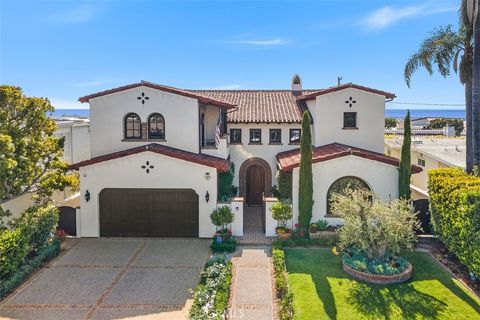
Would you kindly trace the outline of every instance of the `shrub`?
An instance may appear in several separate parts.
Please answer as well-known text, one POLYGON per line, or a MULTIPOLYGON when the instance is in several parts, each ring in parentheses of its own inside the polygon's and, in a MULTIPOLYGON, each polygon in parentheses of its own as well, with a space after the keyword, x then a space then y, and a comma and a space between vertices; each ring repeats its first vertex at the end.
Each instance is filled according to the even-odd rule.
POLYGON ((215 236, 210 247, 211 248, 213 252, 226 252, 230 253, 235 251, 237 242, 234 238, 230 238, 226 239, 221 243, 217 243, 216 238, 215 236))
POLYGON ((273 187, 272 192, 274 196, 283 201, 290 201, 292 192, 291 185, 291 173, 288 173, 278 169, 276 175, 277 185, 273 187))
POLYGON ((343 256, 343 262, 352 268, 359 271, 368 273, 372 274, 385 275, 393 275, 398 274, 404 271, 408 267, 408 262, 403 258, 392 255, 387 253, 383 257, 374 260, 369 258, 364 252, 358 250, 352 249, 348 249, 343 256))
POLYGON ((58 255, 60 251, 60 241, 57 239, 40 249, 37 255, 33 259, 28 260, 15 271, 11 275, 0 282, 0 299, 4 298, 7 294, 13 290, 25 279, 35 270, 41 266, 45 262, 58 255))
POLYGON ((272 218, 278 222, 278 227, 285 229, 286 229, 287 222, 293 217, 291 205, 285 202, 278 202, 274 204, 273 204, 270 210, 272 213, 272 218))
POLYGON ((210 217, 213 224, 222 230, 226 230, 230 224, 234 221, 234 214, 229 206, 223 206, 216 209, 211 213, 210 217))
POLYGON ((402 247, 411 249, 416 239, 415 230, 420 228, 419 223, 409 201, 400 199, 387 202, 375 196, 370 192, 363 190, 350 190, 347 195, 333 194, 332 212, 344 220, 344 225, 338 230, 339 236, 339 244, 341 249, 353 247, 363 252, 371 259, 378 259, 384 256, 387 250, 393 253, 399 252, 402 247))
POLYGON ((318 231, 323 231, 327 230, 327 229, 329 226, 329 224, 327 220, 323 219, 319 220, 315 223, 315 224, 317 228, 318 231))
POLYGON ((194 320, 224 319, 228 304, 232 274, 232 269, 231 262, 227 261, 225 257, 216 256, 207 263, 201 277, 200 282, 193 296, 194 301, 189 312, 189 319, 194 320))
POLYGON ((7 277, 16 270, 23 263, 29 252, 29 239, 27 235, 20 229, 14 230, 3 230, 0 235, 0 280, 7 277))
POLYGON ((289 292, 288 280, 285 263, 285 255, 283 250, 275 247, 272 251, 273 259, 274 271, 276 294, 277 298, 279 301, 280 308, 279 313, 279 318, 283 320, 293 319, 293 296, 291 292, 289 292))
POLYGON ((58 224, 58 209, 52 206, 40 207, 34 206, 29 208, 18 218, 14 220, 12 226, 16 229, 21 229, 24 234, 28 237, 29 241, 30 250, 34 255, 41 248, 47 244, 54 234, 58 224))
POLYGON ((480 178, 466 174, 462 169, 456 168, 450 168, 446 169, 433 169, 428 172, 429 177, 428 188, 429 188, 431 220, 434 231, 445 245, 449 251, 455 254, 458 258, 473 274, 480 275, 480 178))
POLYGON ((390 128, 395 128, 397 125, 397 120, 394 118, 390 117, 386 117, 385 120, 385 128, 389 129, 390 128))
POLYGON ((223 173, 218 173, 218 194, 217 198, 218 202, 229 202, 237 193, 238 188, 235 186, 233 184, 235 168, 233 162, 228 171, 223 173))

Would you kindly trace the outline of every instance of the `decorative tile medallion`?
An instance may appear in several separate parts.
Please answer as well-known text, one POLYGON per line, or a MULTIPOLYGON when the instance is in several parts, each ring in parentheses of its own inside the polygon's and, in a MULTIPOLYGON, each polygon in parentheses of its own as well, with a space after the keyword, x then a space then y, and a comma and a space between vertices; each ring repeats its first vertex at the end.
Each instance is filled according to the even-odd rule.
POLYGON ((142 165, 141 168, 145 170, 148 175, 149 172, 151 171, 149 170, 154 168, 153 164, 152 166, 149 161, 146 161, 145 165, 142 165))
POLYGON ((354 99, 350 96, 348 100, 345 101, 345 103, 349 105, 350 109, 356 102, 356 100, 352 100, 354 99))
POLYGON ((144 91, 143 93, 142 91, 141 96, 137 97, 137 100, 140 100, 142 104, 145 104, 146 101, 149 100, 149 97, 145 95, 144 91))

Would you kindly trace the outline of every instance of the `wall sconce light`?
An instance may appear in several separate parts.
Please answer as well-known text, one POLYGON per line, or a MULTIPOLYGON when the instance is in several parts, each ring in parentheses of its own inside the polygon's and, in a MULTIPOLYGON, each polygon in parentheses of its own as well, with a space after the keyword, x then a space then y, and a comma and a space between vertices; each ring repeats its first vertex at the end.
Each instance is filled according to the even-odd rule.
POLYGON ((84 196, 85 199, 88 203, 90 199, 90 194, 88 190, 86 190, 86 192, 84 196))
POLYGON ((239 207, 237 206, 235 209, 235 211, 239 212, 237 211, 239 211, 239 207))
POLYGON ((208 204, 210 197, 208 190, 205 195, 205 199, 208 204))
POLYGON ((210 180, 211 178, 210 172, 206 172, 205 174, 205 178, 206 180, 210 180))

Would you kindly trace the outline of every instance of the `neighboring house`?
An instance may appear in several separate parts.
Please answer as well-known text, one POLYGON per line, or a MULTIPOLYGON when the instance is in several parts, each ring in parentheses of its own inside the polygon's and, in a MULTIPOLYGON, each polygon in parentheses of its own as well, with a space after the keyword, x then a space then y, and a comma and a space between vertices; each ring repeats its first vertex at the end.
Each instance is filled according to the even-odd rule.
MULTIPOLYGON (((329 213, 329 196, 349 181, 367 187, 386 199, 398 197, 398 160, 384 155, 384 118, 385 100, 393 100, 394 94, 349 83, 325 89, 303 90, 300 77, 295 75, 290 90, 183 90, 144 81, 82 97, 79 101, 90 104, 92 159, 74 164, 71 168, 80 170, 81 188, 81 202, 79 235, 86 237, 113 236, 170 236, 211 237, 216 230, 210 221, 210 214, 217 206, 217 174, 228 170, 231 164, 235 164, 234 184, 239 187, 239 196, 244 199, 246 206, 265 206, 266 198, 270 197, 277 170, 292 173, 292 194, 294 221, 298 218, 298 185, 302 112, 309 111, 312 117, 314 202, 313 220, 324 218, 334 224, 342 222, 329 213), (219 138, 215 144, 217 130, 219 138)), ((263 210, 259 228, 269 236, 274 232, 269 211, 263 210)), ((234 208, 236 218, 235 235, 243 235, 243 208, 238 206, 234 208)), ((414 165, 414 172, 422 170, 414 165)))
MULTIPOLYGON (((412 164, 417 165, 423 168, 422 172, 412 176, 411 187, 413 200, 428 199, 428 170, 437 168, 454 167, 458 167, 465 168, 466 160, 466 143, 464 138, 454 138, 448 139, 423 137, 412 140, 411 155, 411 160, 412 164)), ((393 139, 385 139, 385 154, 399 159, 401 154, 401 149, 404 138, 396 137, 393 139)))
MULTIPOLYGON (((65 137, 64 144, 64 154, 62 158, 65 161, 70 164, 81 161, 86 160, 91 158, 90 151, 90 137, 89 120, 87 119, 71 118, 60 118, 55 120, 57 127, 56 131, 53 135, 57 138, 65 137)), ((34 203, 30 193, 27 193, 12 199, 2 204, 2 207, 12 213, 12 217, 15 217, 19 215, 34 203)), ((78 196, 75 198, 73 193, 69 190, 65 190, 63 191, 56 191, 52 196, 52 200, 56 202, 60 206, 64 205, 76 207, 80 204, 78 196)))

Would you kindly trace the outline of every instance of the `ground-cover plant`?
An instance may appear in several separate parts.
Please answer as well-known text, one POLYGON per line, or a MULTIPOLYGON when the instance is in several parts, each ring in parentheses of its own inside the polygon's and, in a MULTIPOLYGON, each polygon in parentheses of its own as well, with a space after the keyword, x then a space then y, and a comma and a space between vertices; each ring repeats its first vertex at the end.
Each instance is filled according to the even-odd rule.
POLYGON ((227 260, 225 256, 215 256, 207 263, 201 277, 200 282, 193 296, 194 300, 193 304, 189 312, 189 319, 195 320, 225 319, 225 316, 228 304, 232 274, 232 267, 231 262, 227 260))
POLYGON ((459 168, 449 168, 447 169, 435 169, 428 172, 429 178, 428 185, 429 189, 431 220, 434 231, 450 252, 454 253, 463 264, 469 269, 473 276, 480 276, 480 177, 469 175, 459 168))
POLYGON ((294 319, 392 319, 443 319, 447 320, 468 319, 480 319, 480 300, 451 275, 427 253, 419 252, 401 252, 401 256, 412 264, 414 271, 413 276, 410 281, 401 284, 383 285, 368 284, 351 278, 342 270, 342 257, 338 255, 333 255, 331 250, 319 248, 313 249, 285 249, 289 286, 290 290, 293 294, 294 319))
POLYGON ((401 199, 386 201, 374 196, 371 192, 361 190, 349 190, 346 195, 334 194, 333 197, 332 212, 344 220, 344 225, 338 230, 339 236, 339 243, 340 249, 354 248, 365 253, 368 258, 372 260, 378 260, 384 257, 387 251, 394 254, 399 252, 401 248, 411 249, 416 239, 415 230, 419 228, 419 223, 414 212, 409 202, 401 199))
POLYGON ((276 292, 276 296, 279 302, 280 309, 279 310, 279 319, 284 320, 293 319, 293 297, 289 289, 285 263, 285 254, 283 249, 278 248, 274 248, 272 252, 274 269, 275 284, 276 292))
POLYGON ((391 254, 386 254, 382 257, 374 260, 369 258, 365 253, 359 250, 355 249, 347 249, 343 257, 343 262, 349 266, 354 269, 362 272, 366 272, 371 274, 386 275, 393 275, 398 274, 404 271, 408 266, 408 262, 404 258, 395 256, 391 254))
POLYGON ((287 228, 287 224, 289 220, 293 217, 291 204, 290 204, 286 202, 278 202, 274 204, 273 204, 270 210, 272 213, 272 218, 277 221, 277 227, 276 229, 278 233, 278 231, 282 231, 285 233, 291 232, 291 229, 287 228))

